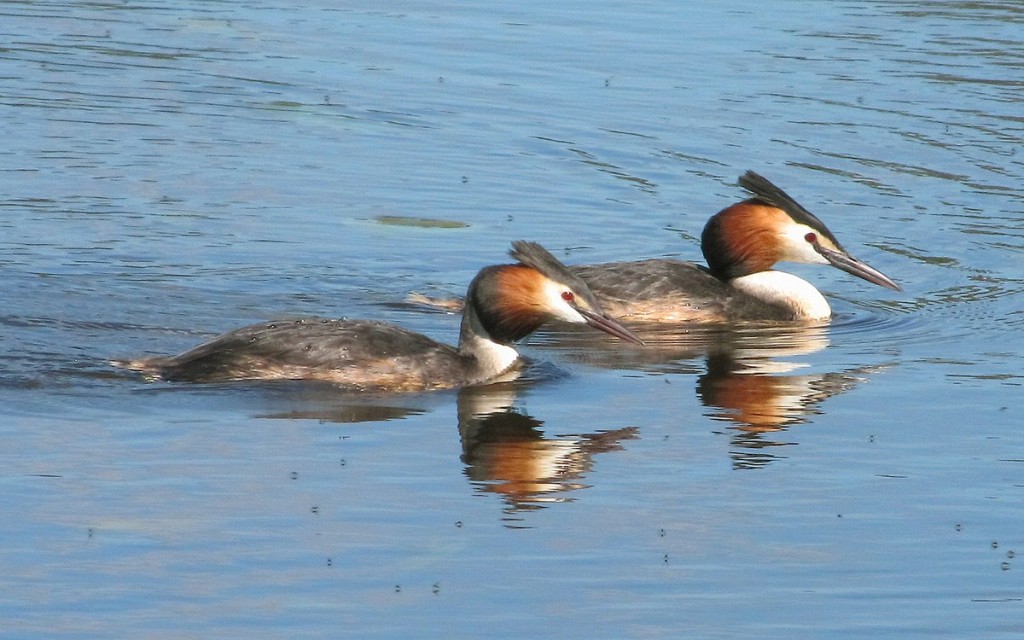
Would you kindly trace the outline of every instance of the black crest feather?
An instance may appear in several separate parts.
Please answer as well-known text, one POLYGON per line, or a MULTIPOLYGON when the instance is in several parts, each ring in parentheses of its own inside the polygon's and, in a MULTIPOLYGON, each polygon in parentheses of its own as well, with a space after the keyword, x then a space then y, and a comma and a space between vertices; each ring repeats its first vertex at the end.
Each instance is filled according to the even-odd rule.
POLYGON ((749 192, 757 199, 783 210, 796 221, 812 228, 818 233, 832 241, 837 248, 842 248, 840 243, 822 221, 797 202, 783 190, 767 179, 757 173, 748 170, 738 180, 738 184, 749 192))
POLYGON ((594 310, 599 310, 600 306, 595 296, 587 284, 577 276, 570 272, 568 268, 546 249, 536 242, 517 240, 512 243, 512 247, 509 252, 510 256, 522 264, 535 269, 551 280, 566 285, 579 297, 583 297, 594 310))

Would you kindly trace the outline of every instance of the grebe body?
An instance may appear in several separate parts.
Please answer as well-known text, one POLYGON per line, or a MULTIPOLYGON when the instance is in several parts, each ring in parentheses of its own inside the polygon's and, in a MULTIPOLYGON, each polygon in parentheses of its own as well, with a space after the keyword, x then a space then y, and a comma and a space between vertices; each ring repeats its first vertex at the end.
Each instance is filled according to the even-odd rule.
MULTIPOLYGON (((793 320, 797 317, 788 303, 773 304, 756 293, 748 293, 735 284, 715 278, 705 267, 685 261, 669 259, 649 259, 635 262, 620 262, 578 266, 573 268, 573 272, 588 283, 609 314, 636 322, 681 323, 714 323, 745 320, 786 321, 793 320)), ((776 270, 771 274, 793 277, 809 287, 810 283, 776 270)))
POLYGON ((708 267, 678 260, 661 259, 576 266, 571 269, 588 284, 609 313, 622 320, 654 322, 719 322, 752 320, 775 321, 818 321, 828 319, 832 312, 827 300, 812 284, 792 274, 771 269, 776 263, 784 261, 831 265, 875 284, 899 291, 900 286, 880 272, 849 254, 824 224, 787 194, 762 176, 749 171, 739 178, 739 184, 753 194, 751 198, 727 207, 709 220, 702 234, 701 245, 708 267))
POLYGON ((641 343, 633 333, 605 314, 589 287, 537 243, 517 241, 510 252, 518 263, 484 267, 470 284, 457 348, 388 323, 366 320, 303 318, 263 323, 237 329, 177 355, 113 361, 114 365, 144 373, 148 378, 200 382, 251 380, 318 380, 357 390, 408 391, 461 387, 487 383, 513 370, 520 363, 514 342, 533 332, 550 319, 587 324, 628 341, 641 343))
MULTIPOLYGON (((901 287, 884 274, 850 255, 822 222, 774 184, 750 170, 739 178, 739 184, 753 196, 726 208, 710 218, 701 235, 701 249, 709 266, 673 259, 654 259, 572 266, 569 270, 586 282, 608 314, 625 321, 667 323, 724 323, 740 321, 789 321, 818 322, 831 318, 832 310, 826 299, 812 284, 795 275, 772 269, 776 263, 786 261, 816 264, 828 264, 880 286, 900 291, 901 287)), ((451 310, 461 308, 461 302, 413 295, 411 301, 451 310)))

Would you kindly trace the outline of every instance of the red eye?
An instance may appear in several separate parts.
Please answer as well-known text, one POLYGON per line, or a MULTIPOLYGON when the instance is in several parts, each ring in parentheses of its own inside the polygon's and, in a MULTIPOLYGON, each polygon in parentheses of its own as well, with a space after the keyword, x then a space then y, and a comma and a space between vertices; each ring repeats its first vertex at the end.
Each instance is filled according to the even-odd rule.
POLYGON ((815 233, 808 233, 805 235, 805 239, 808 243, 813 244, 817 243, 817 238, 815 233))
POLYGON ((573 293, 570 291, 564 291, 561 295, 562 299, 566 301, 567 302, 573 302, 575 297, 573 293))

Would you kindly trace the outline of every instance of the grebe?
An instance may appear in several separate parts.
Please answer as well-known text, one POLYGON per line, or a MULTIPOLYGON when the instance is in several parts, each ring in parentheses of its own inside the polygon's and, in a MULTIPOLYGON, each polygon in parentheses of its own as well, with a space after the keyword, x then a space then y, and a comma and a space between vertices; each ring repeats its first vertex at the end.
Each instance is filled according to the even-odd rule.
POLYGON ((613 316, 624 320, 654 322, 718 322, 742 320, 798 321, 818 321, 828 319, 833 312, 823 295, 810 283, 794 275, 770 269, 778 262, 787 261, 831 265, 875 284, 899 291, 901 287, 882 273, 849 254, 821 221, 768 179, 748 170, 739 180, 739 185, 754 196, 716 213, 706 224, 701 237, 701 249, 709 267, 672 259, 658 259, 577 266, 571 270, 588 283, 602 304, 613 316))
POLYGON ((633 333, 604 313, 589 287, 539 244, 516 240, 509 253, 518 263, 483 268, 469 284, 458 349, 388 323, 365 320, 309 318, 262 323, 226 333, 179 355, 112 361, 113 365, 141 372, 152 379, 206 382, 249 380, 319 380, 358 390, 409 391, 460 387, 487 383, 513 370, 520 361, 513 344, 553 318, 572 323, 584 323, 630 342, 643 344, 633 333))

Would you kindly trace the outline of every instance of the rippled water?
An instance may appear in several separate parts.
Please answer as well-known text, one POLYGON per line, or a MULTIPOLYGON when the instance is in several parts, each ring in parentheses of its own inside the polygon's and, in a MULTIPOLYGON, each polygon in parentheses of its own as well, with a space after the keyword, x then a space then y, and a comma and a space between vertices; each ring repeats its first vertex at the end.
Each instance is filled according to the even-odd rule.
POLYGON ((0 400, 0 514, 0 608, 9 637, 723 637, 1021 637, 1024 614, 1024 439, 1020 427, 1024 314, 1023 11, 1018 3, 778 1, 770 3, 518 3, 503 8, 465 3, 136 3, 8 2, 0 5, 0 208, 0 400), (700 254, 695 241, 707 216, 742 196, 734 181, 747 168, 770 177, 823 219, 849 250, 898 280, 907 291, 897 295, 832 270, 787 266, 827 292, 838 315, 830 325, 806 328, 638 327, 650 346, 636 349, 600 335, 558 329, 536 335, 525 349, 536 362, 517 383, 449 393, 352 397, 318 385, 153 385, 109 369, 107 358, 177 351, 218 332, 267 318, 299 314, 384 318, 453 341, 458 318, 403 303, 408 292, 458 294, 481 265, 501 261, 512 238, 539 240, 570 263, 700 254))

